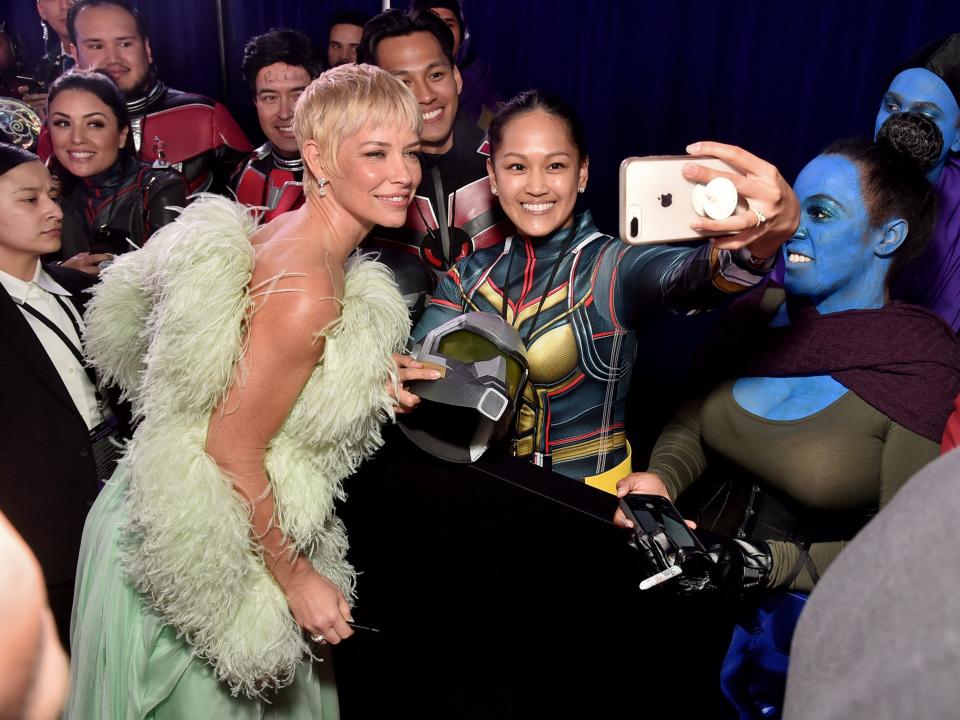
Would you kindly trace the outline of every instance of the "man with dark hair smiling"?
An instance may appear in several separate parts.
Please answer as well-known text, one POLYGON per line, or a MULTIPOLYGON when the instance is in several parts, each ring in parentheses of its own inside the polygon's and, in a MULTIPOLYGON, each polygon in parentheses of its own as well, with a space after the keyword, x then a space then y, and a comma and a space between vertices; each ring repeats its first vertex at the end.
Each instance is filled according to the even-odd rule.
POLYGON ((299 31, 279 29, 254 37, 246 44, 241 68, 243 77, 252 91, 260 125, 268 141, 256 149, 237 175, 234 184, 238 201, 250 206, 266 208, 261 220, 266 223, 278 215, 301 206, 304 200, 302 179, 303 164, 292 127, 294 106, 307 85, 319 75, 321 63, 308 37, 299 31))
POLYGON ((470 47, 469 36, 460 0, 413 0, 412 10, 427 9, 439 16, 450 29, 454 37, 453 56, 462 79, 462 89, 460 95, 460 110, 484 128, 487 127, 501 100, 494 84, 492 69, 485 61, 477 57, 470 47))
MULTIPOLYGON (((428 10, 408 12, 388 10, 369 21, 365 27, 357 61, 378 65, 404 82, 418 100, 424 120, 420 158, 423 177, 409 210, 406 225, 398 230, 375 228, 367 244, 397 249, 417 258, 437 272, 445 271, 458 259, 478 249, 491 246, 505 239, 513 229, 491 192, 485 163, 489 155, 485 134, 474 123, 458 114, 461 77, 453 61, 454 36, 443 20, 428 10)), ((384 261, 392 263, 388 254, 384 261)))
POLYGON ((184 174, 190 192, 209 190, 223 191, 234 169, 252 148, 236 122, 224 106, 206 97, 169 88, 156 76, 148 33, 143 18, 124 0, 78 0, 67 14, 67 25, 78 66, 84 69, 100 69, 111 77, 126 97, 136 152, 142 161, 173 165, 184 174))

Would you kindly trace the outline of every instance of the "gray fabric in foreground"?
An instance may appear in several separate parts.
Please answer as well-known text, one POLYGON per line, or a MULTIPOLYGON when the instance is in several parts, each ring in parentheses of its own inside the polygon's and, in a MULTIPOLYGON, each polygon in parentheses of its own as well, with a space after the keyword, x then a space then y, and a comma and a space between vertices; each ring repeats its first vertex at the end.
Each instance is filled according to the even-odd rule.
POLYGON ((935 460, 912 478, 888 505, 837 558, 816 587, 799 622, 793 641, 784 716, 786 720, 899 720, 910 718, 945 720, 960 717, 960 473, 960 449, 935 460))

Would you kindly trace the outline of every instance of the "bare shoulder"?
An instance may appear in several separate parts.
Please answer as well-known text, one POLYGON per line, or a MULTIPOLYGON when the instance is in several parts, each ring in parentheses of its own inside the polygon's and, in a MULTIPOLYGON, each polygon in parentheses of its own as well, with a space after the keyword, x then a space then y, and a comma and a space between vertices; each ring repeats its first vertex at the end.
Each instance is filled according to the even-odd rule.
POLYGON ((339 317, 343 290, 343 269, 316 239, 294 233, 285 232, 282 228, 255 245, 255 263, 250 285, 254 306, 252 329, 256 329, 261 339, 275 340, 285 345, 306 340, 316 347, 318 335, 339 317))

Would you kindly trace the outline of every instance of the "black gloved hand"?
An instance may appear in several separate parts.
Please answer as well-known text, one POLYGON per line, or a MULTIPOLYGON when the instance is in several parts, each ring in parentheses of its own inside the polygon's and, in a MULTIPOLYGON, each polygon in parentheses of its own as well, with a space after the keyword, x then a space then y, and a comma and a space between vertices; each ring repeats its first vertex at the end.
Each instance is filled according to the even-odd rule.
POLYGON ((709 546, 709 554, 716 564, 714 575, 714 583, 722 592, 735 597, 742 597, 745 593, 766 587, 772 565, 772 556, 770 548, 765 541, 753 539, 736 539, 713 537, 714 542, 709 546))
MULTIPOLYGON (((663 589, 682 595, 698 592, 711 586, 714 563, 708 554, 702 549, 691 547, 678 547, 662 532, 650 535, 636 527, 628 544, 638 551, 641 569, 647 581, 657 579, 657 585, 663 582, 663 578, 669 577, 669 582, 664 583, 663 589), (680 570, 676 575, 669 572, 680 570)), ((641 583, 641 589, 646 589, 641 583)))

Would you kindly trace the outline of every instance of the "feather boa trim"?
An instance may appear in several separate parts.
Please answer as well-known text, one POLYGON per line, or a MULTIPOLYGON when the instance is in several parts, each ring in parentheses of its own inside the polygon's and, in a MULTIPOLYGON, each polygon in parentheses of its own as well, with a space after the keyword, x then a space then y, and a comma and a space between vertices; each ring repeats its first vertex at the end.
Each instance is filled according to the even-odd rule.
MULTIPOLYGON (((291 683, 297 665, 310 651, 288 608, 284 594, 262 562, 251 533, 249 508, 204 449, 209 416, 228 390, 243 347, 244 325, 252 306, 248 287, 255 257, 248 239, 257 226, 250 211, 224 198, 204 197, 186 208, 175 222, 163 227, 142 250, 121 256, 103 275, 88 309, 86 346, 89 359, 105 379, 119 384, 142 421, 126 451, 128 523, 124 535, 124 560, 129 578, 153 608, 185 638, 234 692, 251 696, 291 683)), ((293 546, 352 598, 356 574, 345 558, 348 545, 343 525, 333 513, 334 499, 344 499, 342 481, 382 444, 380 423, 392 418, 392 401, 384 388, 397 372, 390 355, 403 347, 409 331, 408 312, 387 267, 356 255, 347 267, 341 318, 328 330, 324 354, 267 453, 265 463, 276 505, 276 520, 293 546)))

